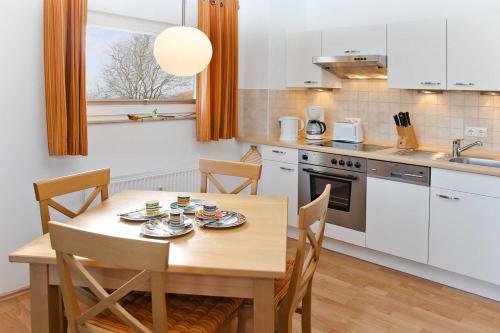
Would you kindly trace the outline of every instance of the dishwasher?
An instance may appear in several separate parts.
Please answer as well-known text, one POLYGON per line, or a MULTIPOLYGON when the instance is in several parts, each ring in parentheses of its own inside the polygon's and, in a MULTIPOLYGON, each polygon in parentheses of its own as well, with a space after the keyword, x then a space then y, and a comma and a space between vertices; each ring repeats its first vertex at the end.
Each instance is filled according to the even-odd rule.
POLYGON ((366 247, 375 250, 422 263, 428 263, 429 208, 430 204, 430 168, 421 166, 373 160, 367 160, 367 182, 366 247))

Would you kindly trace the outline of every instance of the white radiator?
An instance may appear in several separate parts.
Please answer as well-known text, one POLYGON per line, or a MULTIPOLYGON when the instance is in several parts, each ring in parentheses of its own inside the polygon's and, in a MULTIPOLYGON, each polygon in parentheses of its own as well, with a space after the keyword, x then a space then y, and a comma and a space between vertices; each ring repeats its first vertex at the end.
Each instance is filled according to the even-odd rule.
POLYGON ((167 191, 178 192, 199 192, 200 186, 200 177, 198 169, 187 169, 189 170, 184 170, 172 172, 163 171, 138 175, 113 178, 109 187, 110 196, 126 189, 141 190, 167 191))

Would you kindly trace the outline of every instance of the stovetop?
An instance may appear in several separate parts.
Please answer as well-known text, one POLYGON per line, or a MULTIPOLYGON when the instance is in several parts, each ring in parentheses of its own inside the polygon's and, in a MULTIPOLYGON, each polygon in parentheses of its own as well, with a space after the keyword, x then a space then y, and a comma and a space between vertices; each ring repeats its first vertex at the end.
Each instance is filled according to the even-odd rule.
POLYGON ((309 145, 327 147, 357 151, 370 152, 387 149, 389 147, 372 144, 356 143, 345 142, 331 141, 319 141, 317 142, 311 142, 307 144, 309 145))

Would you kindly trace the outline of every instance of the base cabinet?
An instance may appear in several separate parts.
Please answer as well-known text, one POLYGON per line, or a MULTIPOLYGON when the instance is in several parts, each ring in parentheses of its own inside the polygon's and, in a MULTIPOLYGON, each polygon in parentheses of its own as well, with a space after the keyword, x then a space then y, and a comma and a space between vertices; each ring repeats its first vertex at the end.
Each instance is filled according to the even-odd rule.
POLYGON ((500 199, 480 195, 448 190, 433 188, 431 192, 431 211, 429 255, 429 264, 437 267, 499 285, 500 285, 500 266, 498 262, 500 254, 500 244, 499 240, 500 230, 500 199))
POLYGON ((259 188, 259 195, 273 195, 288 196, 288 224, 295 227, 297 226, 298 216, 298 165, 268 160, 262 160, 262 173, 259 188))

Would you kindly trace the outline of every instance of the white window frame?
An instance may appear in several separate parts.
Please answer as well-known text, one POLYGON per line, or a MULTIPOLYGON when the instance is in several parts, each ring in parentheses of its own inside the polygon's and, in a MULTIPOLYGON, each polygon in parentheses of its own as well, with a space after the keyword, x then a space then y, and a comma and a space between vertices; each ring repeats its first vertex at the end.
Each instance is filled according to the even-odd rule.
MULTIPOLYGON (((196 81, 195 79, 193 99, 177 100, 151 100, 147 101, 137 100, 93 100, 87 101, 87 116, 90 123, 100 123, 129 121, 127 114, 135 114, 141 116, 146 116, 151 114, 155 111, 161 114, 171 114, 178 115, 182 118, 195 118, 188 116, 196 113, 196 81)), ((156 21, 119 15, 96 11, 89 10, 88 15, 88 26, 155 35, 159 33, 168 27, 175 25, 156 21)))

